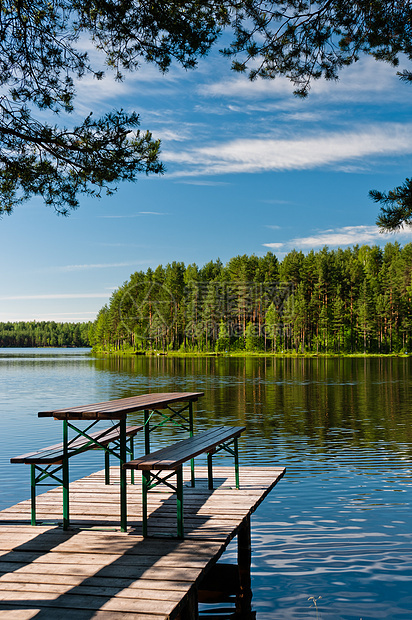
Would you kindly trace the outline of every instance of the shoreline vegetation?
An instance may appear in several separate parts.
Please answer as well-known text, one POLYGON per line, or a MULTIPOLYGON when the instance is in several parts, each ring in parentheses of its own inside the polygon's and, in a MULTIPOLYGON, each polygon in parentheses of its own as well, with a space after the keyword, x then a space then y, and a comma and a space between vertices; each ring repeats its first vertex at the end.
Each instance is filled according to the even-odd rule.
POLYGON ((306 253, 294 250, 286 254, 280 262, 271 251, 260 257, 243 255, 231 258, 225 265, 219 259, 206 263, 203 267, 177 262, 133 273, 125 283, 113 292, 109 303, 101 309, 89 332, 90 343, 94 351, 115 353, 130 350, 134 354, 156 351, 157 355, 296 355, 309 356, 332 355, 402 355, 412 351, 412 243, 401 246, 398 242, 386 244, 384 248, 364 245, 332 250, 326 248, 306 253))
POLYGON ((78 348, 90 348, 90 355, 103 357, 108 356, 132 358, 141 356, 150 357, 198 358, 207 358, 205 357, 242 358, 250 357, 259 358, 321 358, 407 358, 412 357, 412 353, 405 352, 401 353, 365 353, 361 352, 351 353, 339 353, 293 352, 289 351, 273 353, 261 351, 216 352, 212 351, 206 352, 191 352, 175 351, 161 352, 154 350, 141 351, 129 350, 115 350, 111 351, 94 349, 87 344, 81 345, 65 344, 65 345, 9 346, 4 346, 0 344, 0 349, 18 349, 31 348, 45 350, 59 348, 63 349, 78 348))
POLYGON ((212 351, 206 352, 193 352, 173 351, 161 352, 153 350, 142 351, 126 350, 114 350, 112 351, 91 349, 91 354, 98 356, 109 356, 131 358, 142 356, 151 357, 196 358, 216 357, 231 358, 243 358, 247 357, 264 358, 314 358, 312 359, 321 358, 408 358, 412 356, 412 352, 374 353, 365 353, 361 352, 349 353, 327 353, 305 352, 306 353, 288 351, 274 353, 261 351, 216 352, 212 351))
POLYGON ((385 248, 365 246, 334 250, 326 248, 304 254, 295 250, 286 254, 281 263, 271 251, 261 257, 244 255, 231 258, 225 266, 219 259, 211 261, 200 268, 194 263, 186 266, 181 261, 133 273, 123 285, 113 292, 109 303, 100 310, 95 321, 87 323, 57 323, 53 321, 0 323, 0 347, 91 347, 94 355, 149 356, 257 357, 261 356, 294 357, 407 356, 412 353, 412 243, 402 247, 396 242, 386 244, 385 248))
POLYGON ((90 347, 89 332, 92 324, 91 322, 83 323, 60 323, 53 321, 21 321, 17 322, 0 322, 0 348, 32 348, 59 347, 63 348, 70 347, 90 347))

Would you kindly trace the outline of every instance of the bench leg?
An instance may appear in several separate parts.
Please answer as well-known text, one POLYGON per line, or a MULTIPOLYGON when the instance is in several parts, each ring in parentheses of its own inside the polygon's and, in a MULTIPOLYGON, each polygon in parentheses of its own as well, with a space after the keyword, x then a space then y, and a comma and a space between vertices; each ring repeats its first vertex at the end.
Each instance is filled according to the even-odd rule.
POLYGON ((63 495, 63 530, 69 530, 69 462, 67 454, 68 450, 68 427, 67 420, 63 420, 63 448, 62 471, 63 495))
POLYGON ((31 525, 34 526, 36 525, 36 468, 35 464, 31 464, 31 525))
POLYGON ((110 454, 106 449, 105 451, 105 485, 109 485, 110 483, 110 454))
POLYGON ((145 447, 145 454, 149 454, 150 452, 150 430, 149 423, 150 419, 149 410, 144 410, 144 425, 145 447))
POLYGON ((184 538, 184 525, 183 520, 184 516, 183 509, 183 476, 182 465, 176 470, 177 484, 176 489, 177 493, 176 497, 177 505, 177 536, 180 540, 184 538))
POLYGON ((208 488, 209 490, 213 490, 213 477, 212 458, 212 452, 208 452, 207 455, 208 476, 208 488))
MULTIPOLYGON (((133 437, 130 437, 129 448, 130 460, 134 460, 134 444, 133 437)), ((133 486, 135 483, 135 478, 134 469, 132 469, 131 468, 130 473, 131 478, 130 481, 133 486)))
POLYGON ((148 532, 147 523, 147 500, 148 488, 150 484, 150 472, 142 470, 142 523, 143 537, 147 537, 148 532))

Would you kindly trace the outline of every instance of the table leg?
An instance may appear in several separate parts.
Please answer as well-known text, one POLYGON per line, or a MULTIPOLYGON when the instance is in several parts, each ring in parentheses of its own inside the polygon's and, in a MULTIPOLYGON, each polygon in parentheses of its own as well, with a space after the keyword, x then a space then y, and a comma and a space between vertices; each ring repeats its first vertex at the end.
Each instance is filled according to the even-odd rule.
POLYGON ((123 468, 123 465, 126 461, 126 419, 120 420, 119 434, 120 450, 119 448, 120 464, 120 524, 122 533, 127 531, 127 494, 126 473, 126 469, 123 468))
POLYGON ((149 454, 150 452, 150 438, 149 417, 149 410, 144 410, 144 426, 145 446, 145 454, 149 454))
POLYGON ((150 484, 150 471, 143 470, 142 473, 142 529, 143 537, 147 537, 148 533, 147 520, 147 512, 148 508, 147 503, 148 498, 147 497, 148 491, 150 484))
POLYGON ((31 525, 34 526, 36 525, 36 468, 35 464, 31 464, 31 525))
POLYGON ((234 439, 234 447, 235 467, 235 481, 236 487, 238 490, 240 486, 239 479, 239 462, 238 443, 238 439, 236 436, 234 439))
POLYGON ((177 492, 176 496, 177 506, 177 538, 182 539, 184 538, 184 525, 183 502, 183 476, 182 465, 176 470, 177 484, 177 492))
POLYGON ((68 454, 68 425, 67 420, 63 420, 63 450, 62 471, 63 493, 63 530, 69 530, 69 462, 67 452, 68 454))
MULTIPOLYGON (((194 433, 193 412, 193 404, 191 400, 189 403, 189 429, 190 437, 193 437, 194 433)), ((195 488, 195 476, 194 463, 194 459, 191 459, 190 463, 191 469, 191 486, 195 488)))

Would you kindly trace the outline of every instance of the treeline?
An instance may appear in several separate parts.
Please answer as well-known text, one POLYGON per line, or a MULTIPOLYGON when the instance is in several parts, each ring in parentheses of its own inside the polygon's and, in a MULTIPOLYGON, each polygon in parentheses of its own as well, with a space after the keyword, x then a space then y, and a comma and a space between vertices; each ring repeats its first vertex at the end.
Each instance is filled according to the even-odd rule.
POLYGON ((0 323, 0 347, 85 347, 89 346, 89 330, 92 323, 59 323, 52 321, 43 321, 41 322, 34 321, 30 322, 14 322, 0 323))
POLYGON ((121 349, 198 352, 221 351, 311 352, 324 353, 394 353, 412 350, 412 243, 402 247, 396 242, 387 244, 385 248, 365 246, 334 250, 326 248, 316 252, 290 251, 281 262, 270 251, 263 257, 242 255, 232 258, 224 266, 219 259, 200 268, 195 264, 186 265, 178 262, 134 273, 111 297, 110 303, 102 308, 90 331, 91 344, 98 350, 115 350, 121 349))

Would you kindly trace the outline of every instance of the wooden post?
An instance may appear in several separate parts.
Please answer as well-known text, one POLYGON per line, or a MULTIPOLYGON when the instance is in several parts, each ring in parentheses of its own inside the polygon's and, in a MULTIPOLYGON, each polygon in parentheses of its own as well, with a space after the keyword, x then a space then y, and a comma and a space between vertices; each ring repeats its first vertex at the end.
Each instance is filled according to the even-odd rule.
POLYGON ((240 585, 240 590, 236 600, 236 611, 243 617, 248 618, 252 617, 251 604, 252 599, 251 580, 251 533, 250 514, 243 521, 240 527, 237 535, 238 541, 238 565, 240 585))
POLYGON ((198 620, 199 616, 198 607, 198 602, 197 589, 194 585, 189 592, 187 596, 187 600, 185 606, 181 610, 177 617, 177 620, 198 620))

